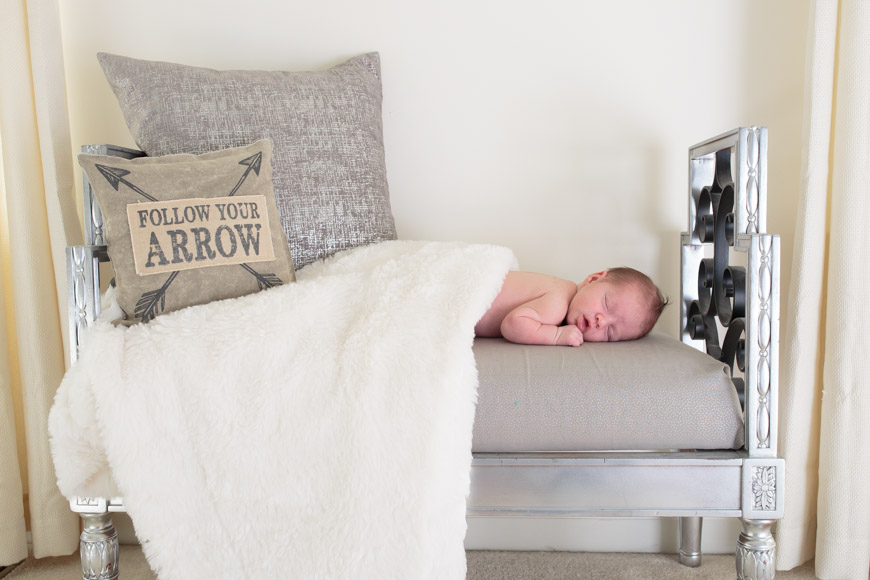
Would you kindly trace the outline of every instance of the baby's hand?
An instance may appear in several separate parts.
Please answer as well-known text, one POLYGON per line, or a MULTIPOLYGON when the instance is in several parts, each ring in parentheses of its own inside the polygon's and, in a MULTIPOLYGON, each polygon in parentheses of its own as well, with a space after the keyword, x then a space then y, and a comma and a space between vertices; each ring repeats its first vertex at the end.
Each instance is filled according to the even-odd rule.
POLYGON ((579 328, 575 325, 566 325, 557 328, 556 345, 575 346, 580 346, 583 342, 583 335, 579 328))

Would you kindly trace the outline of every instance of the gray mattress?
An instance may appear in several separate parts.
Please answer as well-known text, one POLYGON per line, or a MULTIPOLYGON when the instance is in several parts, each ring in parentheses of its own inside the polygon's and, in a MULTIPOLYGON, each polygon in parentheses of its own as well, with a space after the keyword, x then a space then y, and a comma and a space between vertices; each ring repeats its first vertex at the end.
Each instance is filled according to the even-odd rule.
POLYGON ((482 452, 703 449, 736 449, 743 445, 743 416, 737 393, 725 365, 667 335, 654 333, 640 340, 616 343, 588 343, 576 348, 512 344, 502 339, 476 339, 474 349, 479 375, 478 402, 474 426, 473 451, 482 452))

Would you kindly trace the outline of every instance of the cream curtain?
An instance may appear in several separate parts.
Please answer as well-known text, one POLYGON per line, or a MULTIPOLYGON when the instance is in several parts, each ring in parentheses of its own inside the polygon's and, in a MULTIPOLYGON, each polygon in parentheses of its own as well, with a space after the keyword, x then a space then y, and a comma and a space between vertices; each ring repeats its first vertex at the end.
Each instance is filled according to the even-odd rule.
POLYGON ((806 76, 803 175, 796 232, 793 272, 783 343, 781 449, 786 460, 785 515, 777 526, 778 568, 789 569, 815 557, 816 575, 822 579, 867 580, 870 569, 870 356, 868 292, 870 288, 870 4, 865 0, 816 0, 811 4, 806 76))
POLYGON ((16 562, 27 556, 25 512, 29 523, 35 557, 68 554, 77 549, 78 521, 57 489, 47 436, 47 415, 65 368, 65 291, 64 246, 81 241, 80 225, 75 211, 73 178, 58 4, 57 0, 3 0, 0 4, 0 148, 2 155, 0 190, 0 277, 0 461, 0 565, 16 562))

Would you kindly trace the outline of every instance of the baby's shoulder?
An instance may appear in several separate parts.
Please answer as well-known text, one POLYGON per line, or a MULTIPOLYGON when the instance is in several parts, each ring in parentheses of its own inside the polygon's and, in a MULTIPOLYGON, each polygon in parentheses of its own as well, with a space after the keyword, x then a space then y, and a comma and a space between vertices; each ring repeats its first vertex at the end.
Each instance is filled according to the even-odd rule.
POLYGON ((546 294, 553 294, 570 297, 576 293, 576 284, 571 281, 548 275, 531 272, 517 271, 512 271, 508 273, 505 283, 505 287, 509 288, 515 292, 529 295, 530 296, 542 296, 546 294))

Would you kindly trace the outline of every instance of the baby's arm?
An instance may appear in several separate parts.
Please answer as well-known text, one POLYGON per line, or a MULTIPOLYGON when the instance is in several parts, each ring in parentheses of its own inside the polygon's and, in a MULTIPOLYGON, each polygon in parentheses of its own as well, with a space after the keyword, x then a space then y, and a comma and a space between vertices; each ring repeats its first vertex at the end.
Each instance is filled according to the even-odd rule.
POLYGON ((569 325, 559 326, 551 322, 556 320, 560 321, 564 319, 567 306, 559 294, 550 293, 525 303, 512 310, 503 320, 501 326, 501 333, 504 338, 512 342, 524 344, 578 346, 583 343, 583 336, 577 325, 569 325))

